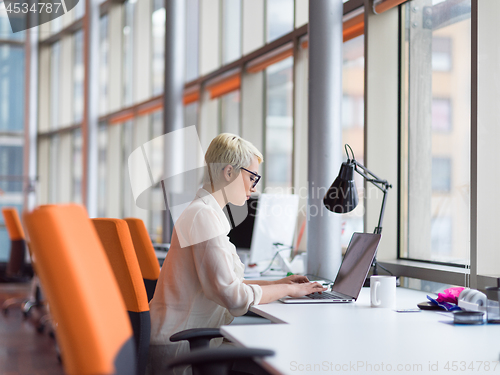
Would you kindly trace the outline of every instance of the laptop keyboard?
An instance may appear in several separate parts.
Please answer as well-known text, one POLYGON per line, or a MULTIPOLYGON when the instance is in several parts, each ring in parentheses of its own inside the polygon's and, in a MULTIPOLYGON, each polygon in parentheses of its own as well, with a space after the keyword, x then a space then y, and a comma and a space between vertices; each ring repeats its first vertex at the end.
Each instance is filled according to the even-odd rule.
POLYGON ((331 299, 344 300, 351 299, 344 295, 338 294, 334 292, 326 292, 318 293, 320 292, 316 292, 308 295, 306 296, 312 299, 331 299))

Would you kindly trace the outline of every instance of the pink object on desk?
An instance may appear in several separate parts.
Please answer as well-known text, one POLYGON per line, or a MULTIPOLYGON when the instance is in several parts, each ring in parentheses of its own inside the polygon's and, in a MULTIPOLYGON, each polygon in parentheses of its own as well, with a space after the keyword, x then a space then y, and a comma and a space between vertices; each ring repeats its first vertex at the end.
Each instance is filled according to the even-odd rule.
POLYGON ((441 293, 439 293, 437 298, 436 299, 437 302, 447 302, 451 303, 458 304, 458 298, 460 294, 465 288, 463 287, 454 287, 446 289, 441 293))

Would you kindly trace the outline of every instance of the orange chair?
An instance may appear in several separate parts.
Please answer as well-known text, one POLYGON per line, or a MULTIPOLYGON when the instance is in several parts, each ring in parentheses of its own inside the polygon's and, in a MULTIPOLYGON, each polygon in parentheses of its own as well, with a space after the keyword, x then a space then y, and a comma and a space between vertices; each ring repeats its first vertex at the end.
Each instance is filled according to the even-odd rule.
MULTIPOLYGON (((32 270, 28 269, 25 261, 26 251, 26 237, 16 208, 12 207, 3 207, 2 212, 6 228, 11 242, 10 249, 10 255, 6 270, 5 276, 1 276, 0 280, 4 282, 27 282, 32 275, 32 270)), ((6 300, 2 305, 2 312, 6 315, 11 307, 20 307, 26 319, 32 307, 37 307, 42 305, 41 293, 37 279, 35 276, 32 280, 32 292, 29 299, 21 298, 11 298, 6 300)))
POLYGON ((56 336, 61 352, 65 373, 69 375, 121 374, 132 375, 136 372, 134 340, 130 323, 119 287, 96 231, 83 207, 76 205, 40 206, 31 213, 25 213, 23 217, 30 239, 32 253, 37 266, 37 272, 47 298, 56 329, 56 336))
POLYGON ((26 267, 25 263, 26 251, 25 235, 16 207, 3 207, 2 212, 9 237, 11 242, 10 255, 6 270, 6 277, 7 281, 26 281, 26 267))
POLYGON ((153 245, 143 221, 137 218, 124 218, 128 225, 139 264, 144 282, 148 298, 148 302, 152 299, 160 272, 160 267, 153 245))
POLYGON ((99 218, 92 220, 107 255, 117 281, 128 312, 133 329, 137 353, 136 357, 137 361, 137 375, 145 374, 149 347, 151 325, 149 308, 147 296, 143 281, 141 272, 128 226, 126 222, 120 219, 99 218))

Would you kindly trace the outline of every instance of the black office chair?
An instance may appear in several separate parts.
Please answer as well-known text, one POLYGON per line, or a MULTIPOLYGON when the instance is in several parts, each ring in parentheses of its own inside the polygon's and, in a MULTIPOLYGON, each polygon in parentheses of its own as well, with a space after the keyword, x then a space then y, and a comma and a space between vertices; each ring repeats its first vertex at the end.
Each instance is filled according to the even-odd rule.
POLYGON ((229 348, 203 349, 198 349, 186 354, 167 361, 167 369, 171 369, 180 366, 192 365, 193 375, 229 375, 246 374, 243 372, 235 371, 231 369, 235 362, 250 360, 254 358, 260 358, 275 355, 274 351, 265 349, 243 348, 227 347, 229 348))

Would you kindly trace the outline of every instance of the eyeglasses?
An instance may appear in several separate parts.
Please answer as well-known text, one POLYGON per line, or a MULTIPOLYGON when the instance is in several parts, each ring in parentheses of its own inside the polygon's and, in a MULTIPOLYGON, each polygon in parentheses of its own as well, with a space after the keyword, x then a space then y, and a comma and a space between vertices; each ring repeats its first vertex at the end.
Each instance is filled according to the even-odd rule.
POLYGON ((255 176, 255 180, 253 180, 253 183, 252 188, 255 188, 259 181, 260 181, 261 177, 260 175, 256 173, 242 167, 240 168, 243 170, 244 170, 254 176, 255 176))

